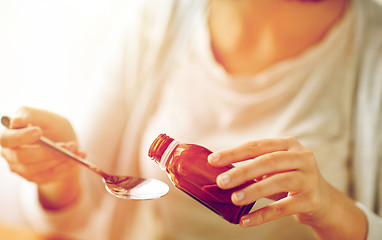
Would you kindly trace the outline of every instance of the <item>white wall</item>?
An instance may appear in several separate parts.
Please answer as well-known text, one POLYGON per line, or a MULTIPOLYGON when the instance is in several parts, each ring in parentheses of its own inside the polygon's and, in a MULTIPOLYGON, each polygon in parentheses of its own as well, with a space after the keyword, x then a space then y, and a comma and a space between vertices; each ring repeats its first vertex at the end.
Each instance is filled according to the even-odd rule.
POLYGON ((67 0, 63 1, 55 0, 0 0, 0 84, 0 113, 13 114, 19 105, 28 105, 52 109, 64 113, 71 113, 70 109, 76 102, 89 83, 89 74, 92 70, 93 59, 97 50, 104 40, 116 15, 122 9, 116 6, 121 5, 117 0, 67 0))

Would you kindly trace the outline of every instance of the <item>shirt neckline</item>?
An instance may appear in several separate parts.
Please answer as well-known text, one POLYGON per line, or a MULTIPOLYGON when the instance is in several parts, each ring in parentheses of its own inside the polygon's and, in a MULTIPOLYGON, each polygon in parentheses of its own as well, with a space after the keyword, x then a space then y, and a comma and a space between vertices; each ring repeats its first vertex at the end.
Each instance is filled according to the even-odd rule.
POLYGON ((343 32, 347 30, 352 22, 354 14, 353 4, 353 0, 351 0, 342 19, 333 25, 331 29, 321 41, 294 57, 279 61, 256 74, 243 75, 237 74, 232 74, 226 71, 222 65, 217 62, 213 54, 210 44, 210 35, 208 27, 208 16, 209 12, 208 1, 204 1, 202 10, 197 18, 194 39, 195 44, 193 50, 204 66, 206 68, 216 77, 225 81, 248 80, 252 79, 256 81, 260 81, 267 79, 271 76, 282 74, 297 66, 302 69, 307 69, 312 64, 316 64, 318 59, 325 54, 326 51, 337 42, 343 32))

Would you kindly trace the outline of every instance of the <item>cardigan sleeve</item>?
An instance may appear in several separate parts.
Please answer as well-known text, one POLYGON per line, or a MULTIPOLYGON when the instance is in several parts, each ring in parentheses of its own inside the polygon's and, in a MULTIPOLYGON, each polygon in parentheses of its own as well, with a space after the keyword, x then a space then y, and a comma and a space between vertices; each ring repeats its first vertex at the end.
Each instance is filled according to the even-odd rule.
POLYGON ((368 225, 368 231, 367 240, 374 240, 381 239, 382 235, 382 218, 373 212, 362 204, 358 202, 356 204, 365 214, 367 219, 368 225))
POLYGON ((84 236, 89 236, 86 225, 88 224, 87 218, 92 208, 91 199, 89 194, 83 194, 75 204, 61 211, 50 211, 43 209, 39 201, 37 187, 34 183, 24 181, 20 187, 20 203, 25 217, 31 227, 39 233, 48 235, 80 239, 84 238, 84 236))
POLYGON ((368 240, 382 239, 382 178, 382 71, 382 7, 371 1, 363 1, 359 10, 363 17, 359 18, 358 27, 362 28, 358 35, 360 39, 361 49, 359 68, 359 78, 356 98, 354 144, 354 153, 352 165, 353 181, 353 194, 359 208, 365 213, 368 223, 368 240))

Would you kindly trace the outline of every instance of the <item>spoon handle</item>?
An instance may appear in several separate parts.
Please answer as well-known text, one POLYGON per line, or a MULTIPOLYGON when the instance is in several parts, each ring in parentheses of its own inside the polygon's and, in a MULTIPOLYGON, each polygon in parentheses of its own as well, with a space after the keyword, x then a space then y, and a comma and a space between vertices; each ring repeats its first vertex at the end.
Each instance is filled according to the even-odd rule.
POLYGON ((51 140, 43 136, 40 138, 40 142, 44 145, 49 147, 53 150, 57 152, 65 155, 69 157, 76 162, 82 165, 95 172, 101 176, 104 177, 108 175, 91 163, 80 157, 76 155, 70 151, 64 148, 59 146, 56 144, 51 140))
MULTIPOLYGON (((107 177, 108 175, 97 167, 91 163, 80 157, 76 155, 68 150, 64 148, 59 146, 51 140, 43 136, 39 138, 40 143, 59 153, 63 154, 67 156, 76 162, 88 168, 103 177, 107 177)), ((11 127, 10 126, 11 118, 7 116, 3 116, 1 119, 1 123, 7 128, 11 127)))

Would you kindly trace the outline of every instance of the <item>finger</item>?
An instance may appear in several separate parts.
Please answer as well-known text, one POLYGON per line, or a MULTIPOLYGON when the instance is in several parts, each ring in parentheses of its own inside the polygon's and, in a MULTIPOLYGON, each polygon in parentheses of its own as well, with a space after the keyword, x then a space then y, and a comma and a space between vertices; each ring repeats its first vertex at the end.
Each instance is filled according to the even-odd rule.
POLYGON ((19 146, 26 144, 31 144, 35 142, 42 136, 42 132, 40 128, 38 127, 25 127, 27 128, 17 129, 18 130, 12 129, 7 129, 3 131, 0 135, 0 145, 5 148, 11 148, 19 146))
POLYGON ((69 141, 71 142, 63 143, 57 143, 57 145, 68 150, 77 155, 78 155, 80 151, 79 150, 77 143, 73 141, 69 141))
POLYGON ((12 119, 11 124, 11 128, 23 128, 31 124, 32 125, 44 126, 48 124, 52 121, 52 114, 47 112, 48 111, 28 107, 23 107, 19 108, 16 114, 15 118, 12 119))
POLYGON ((241 218, 240 225, 244 227, 256 226, 270 221, 295 214, 299 212, 299 204, 295 203, 291 197, 287 197, 280 200, 246 215, 241 218))
POLYGON ((86 152, 82 150, 80 150, 76 142, 72 141, 71 142, 65 143, 60 143, 56 144, 70 151, 76 155, 82 158, 86 158, 86 152))
POLYGON ((291 192, 296 193, 300 192, 303 188, 304 184, 304 179, 301 172, 295 171, 285 172, 276 174, 269 177, 265 179, 255 183, 239 191, 234 192, 232 195, 232 202, 236 205, 245 205, 253 202, 259 200, 257 199, 268 197, 279 193, 286 192, 291 192))
POLYGON ((23 145, 19 147, 15 148, 2 148, 2 156, 6 159, 9 164, 17 163, 24 164, 39 162, 51 161, 53 155, 40 145, 38 144, 32 144, 30 145, 23 145))
POLYGON ((263 155, 245 163, 235 167, 218 176, 217 181, 218 186, 223 189, 232 188, 240 185, 250 180, 256 179, 260 179, 266 175, 271 175, 276 173, 295 170, 300 168, 304 161, 302 161, 304 156, 301 156, 300 153, 289 151, 281 151, 279 152, 275 152, 263 155))
POLYGON ((53 160, 55 161, 43 161, 26 163, 14 162, 9 163, 9 167, 11 171, 23 176, 30 175, 38 175, 47 171, 50 169, 65 163, 64 161, 59 161, 53 160))
MULTIPOLYGON (((68 161, 68 157, 45 146, 38 144, 33 144, 29 145, 23 145, 19 147, 15 148, 2 148, 2 155, 10 164, 15 163, 25 164, 40 163, 44 163, 48 161, 61 162, 68 161)), ((56 143, 61 146, 65 148, 64 143, 56 143)))
POLYGON ((87 155, 88 154, 84 151, 80 150, 78 154, 78 156, 79 156, 84 159, 86 159, 87 155))
POLYGON ((20 175, 29 181, 39 184, 49 183, 50 182, 59 180, 72 173, 76 168, 72 163, 68 162, 69 163, 63 163, 59 164, 47 169, 42 169, 44 170, 34 172, 18 173, 20 175))
POLYGON ((78 171, 78 165, 72 162, 65 162, 50 169, 46 171, 45 171, 43 175, 39 174, 36 174, 36 181, 34 181, 38 184, 47 183, 54 181, 57 181, 63 179, 64 179, 68 176, 73 174, 74 171, 78 171))
POLYGON ((25 178, 30 181, 37 182, 45 182, 45 179, 57 179, 57 177, 52 176, 52 169, 58 168, 59 170, 63 164, 64 164, 69 172, 70 168, 75 168, 75 163, 67 159, 67 157, 53 151, 51 153, 42 146, 37 144, 33 145, 25 145, 21 147, 16 150, 7 148, 2 148, 1 154, 8 162, 9 167, 11 171, 25 178))
POLYGON ((286 151, 295 146, 297 142, 294 138, 288 137, 284 138, 268 139, 263 139, 249 142, 230 149, 228 149, 213 153, 209 155, 208 160, 211 165, 218 166, 224 166, 233 163, 251 159, 269 153, 277 151, 286 151))
MULTIPOLYGON (((25 163, 38 162, 53 161, 51 160, 58 161, 68 161, 69 157, 65 154, 64 154, 59 151, 48 146, 41 144, 34 144, 32 145, 26 145, 22 146, 17 149, 18 154, 17 155, 20 162, 25 163), (34 160, 27 160, 32 159, 34 160), (30 157, 33 156, 33 158, 30 157)), ((77 145, 73 142, 64 143, 60 142, 57 142, 56 145, 60 147, 64 148, 77 155, 79 152, 77 145)))

